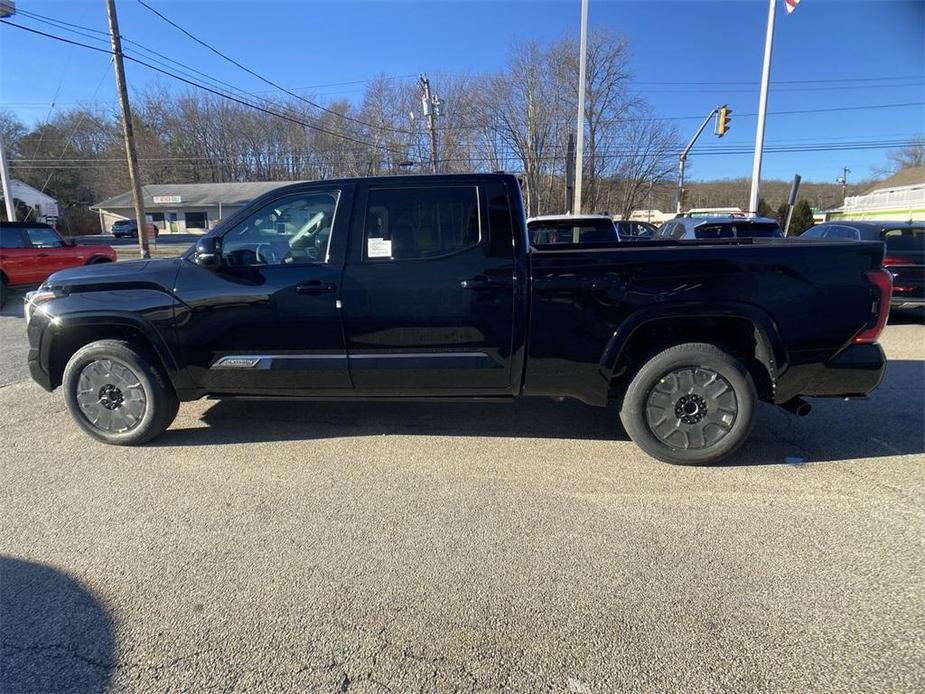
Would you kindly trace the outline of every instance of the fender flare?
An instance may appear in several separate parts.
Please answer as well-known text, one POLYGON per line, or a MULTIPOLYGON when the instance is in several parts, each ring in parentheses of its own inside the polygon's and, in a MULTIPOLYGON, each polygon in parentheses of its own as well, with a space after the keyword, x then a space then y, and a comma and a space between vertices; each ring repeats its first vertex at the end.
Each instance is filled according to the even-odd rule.
POLYGON ((608 341, 600 362, 601 373, 609 382, 613 378, 618 361, 633 336, 642 326, 652 322, 682 318, 702 317, 707 318, 733 318, 749 321, 755 328, 756 355, 767 369, 773 386, 788 366, 787 352, 781 334, 773 318, 763 309, 755 305, 736 302, 721 302, 708 304, 700 302, 674 302, 640 309, 631 314, 621 323, 608 341))
POLYGON ((159 331, 148 321, 137 314, 126 311, 109 310, 101 312, 85 312, 60 315, 49 324, 41 341, 40 352, 40 365, 51 376, 51 355, 58 339, 66 335, 68 330, 79 328, 104 328, 109 326, 134 330, 141 334, 150 344, 175 388, 182 386, 178 381, 182 372, 173 355, 159 331))

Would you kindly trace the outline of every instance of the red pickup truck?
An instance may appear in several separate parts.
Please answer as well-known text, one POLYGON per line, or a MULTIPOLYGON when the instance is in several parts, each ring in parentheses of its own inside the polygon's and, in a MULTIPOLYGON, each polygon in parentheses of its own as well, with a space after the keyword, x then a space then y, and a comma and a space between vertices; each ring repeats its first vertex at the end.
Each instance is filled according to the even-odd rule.
POLYGON ((115 261, 117 257, 115 250, 110 246, 102 244, 84 245, 62 238, 52 226, 41 223, 15 222, 0 222, 0 307, 4 303, 8 288, 39 284, 57 271, 76 266, 115 261))

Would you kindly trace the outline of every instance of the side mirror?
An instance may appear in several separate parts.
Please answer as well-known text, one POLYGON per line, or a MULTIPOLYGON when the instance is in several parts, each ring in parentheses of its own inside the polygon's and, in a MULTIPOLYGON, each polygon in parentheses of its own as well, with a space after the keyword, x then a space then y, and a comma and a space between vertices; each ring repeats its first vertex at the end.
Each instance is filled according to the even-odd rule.
POLYGON ((222 265, 221 244, 221 237, 206 237, 198 240, 196 244, 192 260, 195 264, 205 268, 216 268, 222 265))

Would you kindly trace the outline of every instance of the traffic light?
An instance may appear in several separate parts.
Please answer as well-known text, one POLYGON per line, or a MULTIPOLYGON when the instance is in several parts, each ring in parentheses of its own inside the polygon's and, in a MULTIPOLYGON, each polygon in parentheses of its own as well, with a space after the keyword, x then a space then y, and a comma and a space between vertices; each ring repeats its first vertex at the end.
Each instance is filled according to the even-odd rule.
POLYGON ((715 133, 718 137, 722 137, 729 130, 732 110, 725 105, 719 108, 717 115, 715 133))

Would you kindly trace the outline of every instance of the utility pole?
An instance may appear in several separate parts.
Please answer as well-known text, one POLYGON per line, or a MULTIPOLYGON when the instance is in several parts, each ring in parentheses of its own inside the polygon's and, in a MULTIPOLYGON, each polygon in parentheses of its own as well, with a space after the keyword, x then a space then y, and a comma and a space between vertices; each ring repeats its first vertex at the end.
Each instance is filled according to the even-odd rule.
MULTIPOLYGON (((4 143, 0 135, 0 183, 2 183, 2 188, 7 218, 8 221, 16 221, 15 205, 11 192, 9 181, 9 176, 4 143)), ((0 0, 0 18, 5 18, 11 16, 15 13, 15 3, 11 0, 0 0)))
POLYGON ((422 92, 422 105, 423 113, 427 118, 431 148, 430 154, 431 168, 432 173, 438 173, 436 121, 436 116, 440 115, 441 104, 440 99, 432 95, 430 87, 429 80, 426 75, 421 75, 419 79, 422 92))
POLYGON ((143 197, 138 168, 138 162, 131 114, 126 85, 120 34, 114 0, 106 0, 113 61, 117 88, 120 100, 124 141, 128 162, 129 174, 133 192, 137 235, 141 259, 146 259, 150 257, 148 238, 147 234, 148 228, 145 214, 143 197))
POLYGON ((581 14, 578 98, 577 133, 575 151, 575 173, 573 210, 575 214, 581 214, 582 208, 582 201, 584 137, 584 121, 586 82, 587 43, 588 11, 589 0, 582 0, 581 14))
POLYGON ((769 9, 763 67, 759 101, 753 168, 748 211, 757 214, 759 194, 759 185, 761 170, 765 128, 769 82, 773 43, 775 17, 777 0, 769 0, 769 9))
POLYGON ((843 196, 843 205, 846 199, 847 181, 847 175, 852 172, 846 165, 843 169, 843 175, 835 180, 836 182, 841 184, 843 196))

